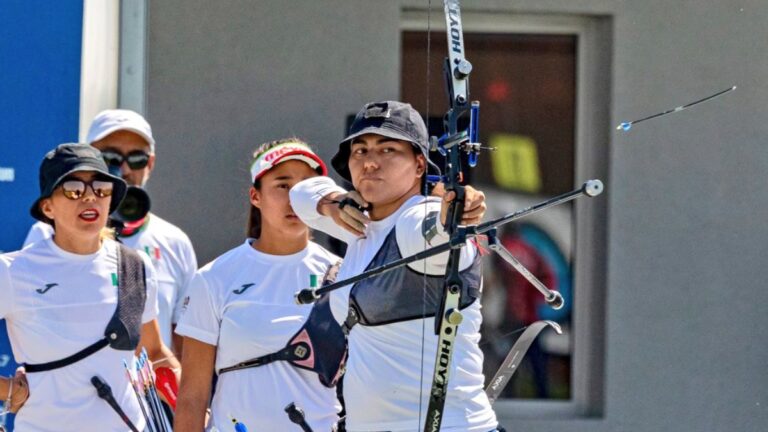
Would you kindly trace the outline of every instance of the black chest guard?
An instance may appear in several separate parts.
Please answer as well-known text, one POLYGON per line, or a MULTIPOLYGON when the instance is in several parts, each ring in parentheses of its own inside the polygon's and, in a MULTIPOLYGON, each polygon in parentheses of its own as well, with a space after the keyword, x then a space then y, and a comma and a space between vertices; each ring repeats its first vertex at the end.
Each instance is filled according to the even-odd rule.
MULTIPOLYGON (((406 266, 360 281, 353 286, 350 293, 350 308, 348 318, 344 327, 348 330, 358 323, 369 326, 381 325, 435 316, 441 300, 444 281, 444 275, 425 275, 406 266)), ((465 309, 481 296, 481 260, 478 253, 471 266, 459 273, 464 282, 464 290, 461 295, 460 309, 465 309)), ((366 269, 375 268, 402 258, 396 239, 395 227, 386 237, 383 244, 366 269)))
POLYGON ((117 350, 132 351, 137 348, 141 334, 141 322, 146 300, 146 288, 144 263, 137 252, 119 243, 117 261, 118 267, 117 278, 118 300, 116 311, 108 323, 104 333, 104 338, 76 353, 63 359, 41 364, 24 364, 26 372, 32 373, 53 370, 67 366, 83 359, 97 352, 107 346, 117 350))
MULTIPOLYGON (((245 361, 218 371, 218 374, 265 365, 275 361, 286 361, 296 367, 315 372, 323 385, 327 387, 334 387, 343 372, 347 353, 346 338, 344 333, 332 314, 329 302, 330 295, 323 295, 314 305, 305 323, 290 339, 285 347, 273 353, 245 361)), ((323 280, 323 285, 334 282, 340 265, 341 261, 329 268, 323 280)))

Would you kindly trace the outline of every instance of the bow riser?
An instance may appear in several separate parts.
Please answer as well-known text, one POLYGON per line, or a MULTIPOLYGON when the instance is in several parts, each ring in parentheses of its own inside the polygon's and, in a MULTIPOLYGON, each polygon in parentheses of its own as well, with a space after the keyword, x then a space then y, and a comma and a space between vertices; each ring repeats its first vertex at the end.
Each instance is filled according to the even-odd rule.
POLYGON ((435 316, 436 331, 438 335, 437 349, 433 379, 424 431, 432 432, 439 431, 442 418, 442 414, 448 389, 449 374, 455 340, 462 317, 459 308, 463 283, 459 274, 458 265, 461 252, 461 248, 453 248, 450 253, 448 263, 449 273, 446 278, 443 296, 441 300, 441 304, 435 316))

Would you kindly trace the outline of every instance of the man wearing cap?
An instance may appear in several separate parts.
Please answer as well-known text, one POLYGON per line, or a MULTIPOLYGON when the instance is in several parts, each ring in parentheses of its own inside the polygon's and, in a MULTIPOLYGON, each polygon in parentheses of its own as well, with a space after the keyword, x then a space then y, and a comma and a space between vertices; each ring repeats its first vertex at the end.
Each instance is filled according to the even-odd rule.
MULTIPOLYGON (((127 246, 143 252, 150 257, 157 271, 159 312, 158 319, 164 344, 180 352, 182 338, 172 335, 172 330, 179 318, 187 285, 197 268, 196 256, 189 238, 181 229, 152 213, 148 213, 145 217, 132 223, 128 223, 118 239, 127 246)), ((140 114, 129 110, 104 110, 96 116, 92 122, 86 138, 87 143, 100 150, 103 158, 111 172, 121 176, 129 186, 143 187, 149 178, 155 164, 155 143, 150 125, 140 114)), ((51 236, 53 232, 49 225, 38 222, 31 229, 25 241, 25 246, 51 236)))
MULTIPOLYGON (((427 158, 428 144, 426 127, 418 112, 408 104, 395 101, 368 103, 357 115, 346 138, 341 143, 331 163, 338 174, 353 184, 355 191, 348 192, 338 186, 328 177, 314 177, 296 184, 290 191, 291 205, 298 216, 308 225, 346 242, 347 250, 337 280, 342 280, 450 240, 444 228, 448 205, 456 195, 450 191, 441 199, 425 196, 425 176, 438 170, 427 158), (366 214, 347 204, 350 199, 365 209, 366 214)), ((434 333, 434 316, 439 307, 448 257, 448 252, 361 281, 332 292, 330 302, 334 318, 348 328, 349 354, 343 388, 347 415, 347 431, 385 430, 393 432, 423 430, 437 351, 437 337, 434 333)), ((499 425, 484 390, 483 355, 479 347, 481 323, 480 296, 482 283, 479 255, 474 243, 468 242, 461 250, 459 270, 464 283, 460 307, 463 319, 456 336, 441 431, 495 431, 499 425)), ((484 197, 479 191, 467 190, 463 224, 478 223, 485 211, 484 197)))

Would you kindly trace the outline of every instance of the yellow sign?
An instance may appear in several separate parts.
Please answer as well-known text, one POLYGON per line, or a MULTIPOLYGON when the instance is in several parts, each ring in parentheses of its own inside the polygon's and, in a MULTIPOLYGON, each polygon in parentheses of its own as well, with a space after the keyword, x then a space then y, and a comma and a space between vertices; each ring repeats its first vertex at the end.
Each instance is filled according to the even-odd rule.
POLYGON ((495 134, 490 137, 489 145, 497 149, 491 153, 492 168, 494 180, 500 187, 532 193, 540 192, 542 184, 536 144, 534 140, 526 136, 507 134, 495 134))

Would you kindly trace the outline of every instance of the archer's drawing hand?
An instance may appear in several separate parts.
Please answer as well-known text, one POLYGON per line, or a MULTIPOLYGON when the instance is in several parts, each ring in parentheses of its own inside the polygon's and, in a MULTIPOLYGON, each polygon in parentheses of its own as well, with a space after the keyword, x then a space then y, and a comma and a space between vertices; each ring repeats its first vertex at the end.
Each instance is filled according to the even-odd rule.
MULTIPOLYGON (((471 225, 478 224, 484 216, 487 209, 484 193, 469 186, 465 186, 464 211, 461 223, 463 225, 471 225)), ((441 223, 445 226, 449 205, 454 199, 456 195, 454 191, 449 191, 442 196, 441 219, 441 223)))
POLYGON ((356 205, 364 209, 369 207, 369 205, 356 190, 341 194, 339 193, 333 193, 323 198, 323 204, 320 209, 321 213, 332 218, 336 224, 355 235, 359 237, 364 236, 365 231, 370 220, 368 216, 362 211, 356 207, 356 205), (352 205, 350 201, 357 204, 352 205))

